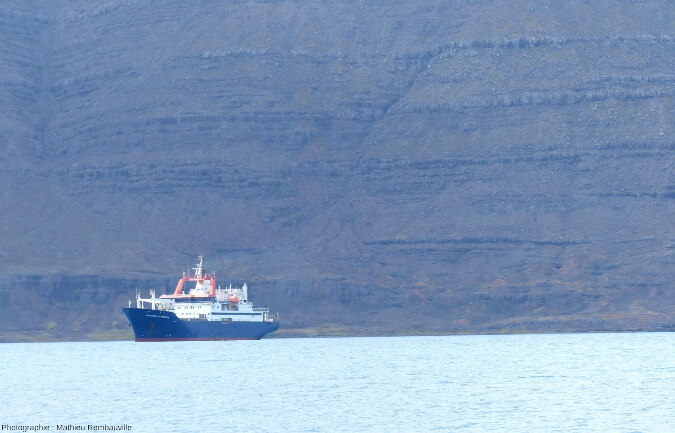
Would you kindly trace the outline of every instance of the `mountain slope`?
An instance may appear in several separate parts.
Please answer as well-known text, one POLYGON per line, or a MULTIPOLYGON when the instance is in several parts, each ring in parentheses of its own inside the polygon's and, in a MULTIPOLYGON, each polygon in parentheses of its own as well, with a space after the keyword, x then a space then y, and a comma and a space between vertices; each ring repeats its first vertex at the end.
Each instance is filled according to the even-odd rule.
POLYGON ((235 281, 249 281, 254 298, 280 312, 287 330, 320 328, 327 332, 492 332, 504 330, 661 329, 673 322, 674 161, 675 50, 672 1, 570 2, 555 7, 539 1, 368 2, 238 2, 110 2, 61 1, 8 2, 0 6, 0 94, 4 100, 0 142, 0 268, 8 298, 0 328, 8 340, 39 331, 41 338, 84 336, 99 329, 124 328, 117 312, 137 286, 165 287, 203 251, 211 268, 235 281), (26 291, 37 294, 32 304, 20 302, 26 291), (98 304, 82 294, 98 292, 98 304), (41 318, 34 317, 33 304, 40 304, 41 318))

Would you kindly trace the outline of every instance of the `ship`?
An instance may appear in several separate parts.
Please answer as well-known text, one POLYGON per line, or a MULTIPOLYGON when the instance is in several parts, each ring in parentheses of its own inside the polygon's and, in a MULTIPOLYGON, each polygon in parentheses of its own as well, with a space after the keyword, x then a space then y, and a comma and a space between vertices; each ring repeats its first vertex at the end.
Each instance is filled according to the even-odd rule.
POLYGON ((129 307, 120 310, 134 331, 136 342, 163 341, 251 340, 257 340, 279 329, 279 319, 271 315, 269 309, 254 306, 248 299, 248 286, 244 283, 240 288, 230 285, 225 288, 216 285, 215 273, 207 274, 203 266, 204 256, 199 256, 192 276, 184 272, 172 295, 164 294, 156 298, 155 290, 150 290, 150 298, 142 298, 140 292, 136 291, 136 307, 133 308, 129 299, 129 307))

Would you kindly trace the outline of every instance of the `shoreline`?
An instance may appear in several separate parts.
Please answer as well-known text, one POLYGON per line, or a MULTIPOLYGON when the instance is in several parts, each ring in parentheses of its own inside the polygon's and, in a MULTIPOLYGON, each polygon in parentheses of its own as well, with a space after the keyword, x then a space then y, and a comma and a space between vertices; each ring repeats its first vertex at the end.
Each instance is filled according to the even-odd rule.
MULTIPOLYGON (((537 335, 582 334, 619 334, 642 333, 666 333, 675 332, 675 329, 642 328, 606 330, 550 330, 544 331, 522 330, 490 330, 475 332, 426 332, 422 331, 394 332, 349 333, 345 332, 322 332, 316 328, 298 328, 285 330, 262 338, 264 339, 341 338, 366 338, 389 337, 413 337, 456 336, 537 335)), ((23 343, 70 343, 79 342, 84 343, 105 342, 134 341, 133 334, 112 333, 98 333, 89 338, 75 337, 51 338, 45 338, 41 335, 36 338, 25 338, 29 336, 22 333, 15 339, 8 339, 0 338, 0 344, 23 343)))

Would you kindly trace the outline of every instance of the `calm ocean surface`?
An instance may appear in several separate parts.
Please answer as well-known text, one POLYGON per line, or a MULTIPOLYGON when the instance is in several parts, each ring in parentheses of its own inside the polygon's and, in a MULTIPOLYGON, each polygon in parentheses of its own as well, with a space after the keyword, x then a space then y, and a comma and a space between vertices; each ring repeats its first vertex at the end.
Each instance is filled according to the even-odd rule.
POLYGON ((258 341, 157 343, 124 342, 0 344, 0 424, 51 425, 54 432, 57 424, 131 425, 133 432, 602 432, 675 432, 675 333, 642 333, 638 334, 590 334, 293 339, 269 339, 258 341))

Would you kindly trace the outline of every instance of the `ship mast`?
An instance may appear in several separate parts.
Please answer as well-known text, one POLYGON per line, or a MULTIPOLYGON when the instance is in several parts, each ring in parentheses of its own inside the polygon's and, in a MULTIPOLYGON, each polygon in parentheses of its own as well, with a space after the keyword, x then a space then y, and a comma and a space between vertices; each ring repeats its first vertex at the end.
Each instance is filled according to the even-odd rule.
POLYGON ((199 262, 194 269, 195 271, 194 277, 197 278, 203 278, 204 276, 203 263, 204 256, 202 255, 198 255, 199 262))
POLYGON ((174 298, 188 295, 183 293, 183 287, 186 282, 196 282, 195 290, 196 290, 195 294, 190 294, 189 296, 196 297, 208 297, 212 298, 216 297, 216 291, 215 272, 207 276, 203 266, 204 255, 198 256, 199 261, 193 269, 194 271, 194 276, 189 276, 184 272, 182 277, 179 281, 173 295, 162 295, 161 298, 174 298), (208 286, 208 293, 201 294, 202 290, 207 290, 205 286, 208 286))

